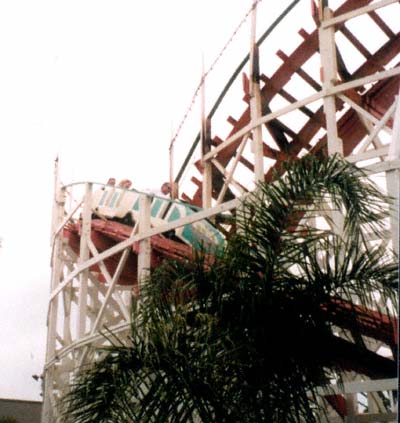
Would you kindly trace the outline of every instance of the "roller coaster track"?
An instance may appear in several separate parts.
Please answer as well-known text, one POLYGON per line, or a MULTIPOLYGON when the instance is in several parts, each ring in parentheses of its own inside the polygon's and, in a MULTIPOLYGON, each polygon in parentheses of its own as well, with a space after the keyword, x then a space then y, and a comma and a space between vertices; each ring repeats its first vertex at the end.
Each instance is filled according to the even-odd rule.
MULTIPOLYGON (((255 73, 257 53, 263 58, 263 42, 298 4, 299 0, 292 3, 258 40, 254 55, 247 55, 235 70, 208 116, 207 121, 211 122, 226 93, 234 83, 248 60, 253 60, 253 74, 241 76, 244 105, 239 117, 227 116, 227 121, 231 126, 227 136, 197 136, 176 178, 182 190, 181 199, 192 206, 207 209, 213 207, 222 209, 228 200, 234 200, 253 189, 257 164, 256 155, 249 144, 255 140, 254 130, 257 119, 263 121, 261 136, 262 146, 263 180, 269 182, 283 171, 282 164, 288 159, 296 160, 306 154, 332 155, 329 119, 334 120, 343 155, 372 174, 383 173, 389 179, 393 170, 399 172, 400 157, 392 156, 392 135, 395 130, 396 97, 399 93, 400 77, 400 21, 388 22, 382 12, 387 7, 392 15, 400 16, 399 1, 343 0, 327 21, 313 0, 310 9, 316 27, 313 31, 298 30, 302 42, 289 54, 279 49, 276 54, 282 63, 270 73, 255 73), (321 36, 326 28, 333 28, 335 77, 330 81, 321 46, 321 36), (255 118, 252 104, 253 82, 259 83, 260 115, 255 118), (207 148, 191 167, 189 163, 200 141, 207 148), (325 101, 326 97, 335 97, 329 113, 325 101), (204 204, 207 186, 211 186, 209 204, 204 204), (364 31, 354 24, 363 19, 364 31), (183 181, 183 173, 189 173, 190 181, 183 181)), ((151 236, 140 235, 141 223, 133 229, 131 222, 93 215, 91 184, 87 183, 82 208, 71 212, 65 210, 64 190, 56 186, 52 290, 49 312, 49 328, 45 374, 46 385, 43 423, 50 423, 57 412, 56 399, 66 388, 65 383, 73 373, 75 364, 83 364, 101 342, 98 328, 103 324, 118 331, 129 329, 129 301, 125 301, 124 292, 139 295, 138 282, 143 265, 141 255, 144 246, 151 251, 147 267, 155 268, 166 258, 191 258, 192 248, 173 236, 148 230, 151 236)), ((329 348, 343 368, 356 378, 393 380, 397 376, 398 322, 392 315, 377 315, 375 311, 361 305, 353 306, 338 298, 329 304, 321 304, 321 309, 330 321, 343 331, 351 332, 354 317, 367 345, 357 344, 348 340, 352 336, 329 339, 329 348), (383 346, 389 352, 385 357, 378 350, 383 346)), ((346 397, 338 393, 325 397, 330 410, 342 418, 351 415, 346 397)), ((393 417, 379 395, 371 393, 377 414, 393 417)), ((388 193, 396 196, 396 185, 388 182, 388 193)), ((392 230, 393 239, 384 241, 396 247, 396 230, 392 230)), ((229 225, 218 226, 229 236, 229 225)), ((234 213, 234 209, 226 208, 227 213, 234 213)), ((187 221, 194 222, 192 215, 187 221)))
MULTIPOLYGON (((321 133, 325 128, 324 110, 322 104, 316 111, 304 105, 295 112, 302 115, 301 121, 305 121, 299 129, 277 118, 265 124, 268 134, 264 135, 263 146, 264 157, 269 159, 273 162, 265 171, 265 180, 271 180, 274 170, 279 170, 282 161, 298 157, 304 150, 311 153, 326 152, 326 135, 321 133)), ((284 99, 289 105, 295 103, 298 99, 295 93, 291 91, 290 82, 295 77, 302 80, 314 94, 322 91, 322 83, 306 70, 305 66, 310 59, 319 54, 318 27, 313 32, 309 33, 302 29, 298 32, 304 40, 289 56, 280 50, 276 53, 283 63, 270 78, 261 73, 260 78, 263 84, 261 88, 262 114, 266 115, 272 111, 272 104, 276 98, 284 99)), ((343 35, 365 60, 351 73, 342 56, 340 42, 336 46, 339 78, 338 83, 358 79, 396 66, 400 49, 400 33, 393 30, 386 24, 376 11, 371 11, 368 15, 371 26, 363 35, 368 39, 376 30, 387 39, 379 48, 372 52, 368 48, 368 40, 364 40, 354 34, 345 22, 335 26, 335 31, 343 35)), ((376 82, 370 88, 369 84, 346 90, 344 94, 360 107, 379 120, 393 103, 399 89, 399 75, 376 82)), ((364 121, 356 111, 338 98, 337 103, 338 116, 343 111, 337 122, 339 136, 343 141, 344 156, 350 156, 368 133, 368 129, 364 121)), ((228 117, 228 121, 232 124, 232 129, 226 139, 230 138, 248 125, 250 121, 250 115, 248 79, 244 75, 244 100, 248 105, 238 118, 228 117)), ((213 158, 226 170, 238 152, 243 136, 219 151, 213 158)), ((367 0, 349 0, 337 9, 333 15, 339 16, 372 3, 367 0)), ((202 203, 202 181, 193 176, 192 180, 198 188, 192 197, 182 195, 186 200, 200 207, 202 203)), ((224 182, 224 174, 213 165, 213 195, 216 199, 224 182)), ((251 157, 242 155, 238 161, 252 172, 254 167, 251 157)), ((212 146, 216 147, 223 142, 223 138, 216 135, 212 140, 212 146)), ((225 199, 232 199, 234 195, 229 187, 225 199)), ((197 168, 202 174, 202 166, 200 160, 195 163, 197 168)), ((394 122, 390 118, 386 124, 391 127, 394 122)))

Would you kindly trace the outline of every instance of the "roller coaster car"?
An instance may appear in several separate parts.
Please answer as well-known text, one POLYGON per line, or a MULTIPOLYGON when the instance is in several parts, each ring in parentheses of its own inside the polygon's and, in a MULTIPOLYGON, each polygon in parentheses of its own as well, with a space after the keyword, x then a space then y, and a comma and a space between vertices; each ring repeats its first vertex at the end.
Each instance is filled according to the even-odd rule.
MULTIPOLYGON (((139 222, 139 202, 141 193, 135 190, 130 190, 108 185, 94 193, 93 206, 94 218, 102 218, 119 222, 133 227, 139 222)), ((167 238, 182 242, 195 248, 216 249, 224 243, 224 237, 209 221, 204 220, 185 225, 181 227, 163 234, 167 238)), ((195 213, 197 209, 190 205, 179 201, 153 195, 151 203, 151 214, 150 221, 152 227, 158 227, 195 213)))
MULTIPOLYGON (((101 253, 109 249, 119 242, 126 240, 135 232, 140 219, 139 202, 141 195, 149 195, 124 187, 116 186, 114 180, 93 193, 91 231, 90 237, 94 247, 101 253)), ((203 220, 165 232, 150 237, 151 251, 150 267, 155 270, 165 258, 178 259, 192 259, 194 249, 204 249, 208 257, 212 257, 216 250, 224 244, 224 237, 210 222, 203 220)), ((195 213, 197 209, 182 202, 152 195, 150 221, 151 227, 159 227, 176 220, 195 213)), ((133 285, 133 294, 138 295, 138 257, 140 249, 139 242, 134 242, 118 281, 118 285, 133 285)), ((74 253, 79 255, 81 243, 82 221, 80 219, 65 226, 63 233, 65 240, 74 253)), ((105 258, 103 262, 109 275, 114 275, 118 266, 122 253, 120 252, 105 258)), ((108 282, 100 265, 96 264, 90 267, 91 274, 100 282, 108 282)))

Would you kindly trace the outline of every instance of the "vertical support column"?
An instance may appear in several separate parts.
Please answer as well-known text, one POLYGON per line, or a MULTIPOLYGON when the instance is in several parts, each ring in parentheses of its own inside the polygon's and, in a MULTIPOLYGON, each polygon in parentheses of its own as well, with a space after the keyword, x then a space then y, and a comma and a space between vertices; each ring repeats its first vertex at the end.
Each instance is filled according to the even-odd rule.
MULTIPOLYGON (((337 81, 337 64, 335 38, 335 30, 333 25, 324 28, 320 25, 319 30, 319 41, 321 61, 321 76, 323 84, 323 90, 327 90, 333 87, 337 81)), ((343 156, 343 144, 338 136, 336 116, 335 95, 324 96, 324 111, 325 115, 328 145, 328 153, 331 155, 338 153, 343 156)), ((320 15, 325 20, 331 19, 333 16, 332 10, 325 6, 324 8, 325 2, 321 2, 320 5, 320 15)))
MULTIPOLYGON (((81 264, 85 262, 89 259, 89 252, 88 241, 90 240, 91 228, 92 200, 92 183, 85 183, 85 195, 82 213, 81 239, 80 242, 80 252, 79 263, 81 264)), ((84 336, 86 332, 87 306, 88 304, 88 281, 89 269, 86 269, 80 273, 79 282, 78 316, 77 323, 77 335, 78 339, 84 336)))
POLYGON ((399 215, 399 198, 400 182, 399 184, 400 176, 400 169, 398 168, 393 170, 388 171, 386 177, 388 194, 392 199, 391 209, 390 214, 390 220, 392 241, 393 245, 392 247, 398 256, 399 254, 399 215))
POLYGON ((210 160, 204 160, 204 156, 211 150, 211 128, 210 119, 207 118, 205 112, 205 82, 204 63, 203 59, 203 66, 201 84, 201 148, 202 158, 203 174, 202 197, 202 208, 210 208, 212 205, 212 165, 210 160))
MULTIPOLYGON (((321 64, 321 75, 323 90, 328 90, 333 87, 337 81, 337 60, 335 38, 335 29, 333 25, 323 27, 320 24, 319 31, 319 41, 321 64)), ((328 154, 331 155, 337 154, 344 155, 342 141, 338 135, 336 112, 335 95, 324 96, 324 111, 326 123, 328 154)), ((331 214, 333 222, 335 226, 333 229, 337 234, 343 234, 344 218, 342 212, 334 209, 331 214)), ((328 6, 327 0, 320 0, 319 5, 319 15, 321 22, 333 18, 333 12, 328 6)))
POLYGON ((89 315, 89 331, 92 332, 92 330, 96 321, 97 313, 99 309, 100 311, 101 305, 101 303, 99 297, 99 289, 97 285, 92 283, 91 284, 88 291, 88 298, 89 304, 91 311, 89 315))
MULTIPOLYGON (((47 367, 48 363, 55 357, 56 353, 57 324, 58 312, 58 305, 59 299, 57 295, 50 301, 47 326, 48 326, 46 353, 46 364, 43 377, 44 379, 43 405, 41 420, 42 423, 53 423, 55 411, 53 408, 53 394, 55 379, 55 375, 54 366, 47 367)), ((51 283, 51 292, 58 287, 62 276, 62 238, 61 234, 55 235, 57 228, 62 224, 64 212, 65 198, 64 192, 59 185, 58 164, 58 158, 55 163, 54 178, 54 197, 52 221, 52 238, 51 242, 53 246, 51 268, 52 266, 51 283)))
MULTIPOLYGON (((393 249, 398 256, 400 247, 399 233, 400 203, 399 199, 400 183, 400 168, 398 167, 386 172, 387 193, 393 199, 393 201, 390 213, 390 220, 393 249)), ((397 97, 397 102, 394 114, 394 118, 392 139, 387 160, 399 162, 400 158, 400 91, 397 97)))
POLYGON ((72 343, 71 324, 71 316, 72 294, 72 288, 70 287, 68 288, 63 290, 62 294, 63 296, 63 305, 64 313, 63 320, 64 318, 63 327, 63 339, 66 345, 72 343))
MULTIPOLYGON (((253 5, 251 26, 250 55, 250 79, 249 83, 250 101, 250 107, 251 121, 253 122, 258 120, 262 115, 260 86, 259 63, 259 53, 256 41, 256 25, 257 1, 253 0, 253 5)), ((254 155, 255 167, 255 183, 264 181, 264 162, 262 134, 262 126, 258 126, 253 130, 252 137, 252 150, 254 155)))
MULTIPOLYGON (((138 272, 139 294, 140 296, 140 283, 148 276, 150 272, 151 258, 151 247, 150 238, 145 238, 139 242, 138 267, 138 272)), ((147 195, 142 194, 140 197, 139 207, 139 234, 143 234, 149 230, 151 226, 150 222, 152 197, 147 195)))

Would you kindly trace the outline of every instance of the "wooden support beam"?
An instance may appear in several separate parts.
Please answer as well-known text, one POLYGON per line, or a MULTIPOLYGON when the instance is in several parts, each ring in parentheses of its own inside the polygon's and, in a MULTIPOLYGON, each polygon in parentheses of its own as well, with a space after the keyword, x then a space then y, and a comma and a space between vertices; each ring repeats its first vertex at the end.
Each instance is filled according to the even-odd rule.
MULTIPOLYGON (((306 82, 316 91, 320 91, 322 87, 321 86, 318 82, 313 79, 309 74, 302 69, 300 68, 296 68, 293 64, 292 69, 295 72, 306 82)), ((285 54, 282 50, 278 50, 277 55, 280 58, 287 64, 290 65, 291 59, 290 61, 290 57, 285 54)))
MULTIPOLYGON (((251 122, 257 121, 262 115, 262 109, 260 85, 259 58, 259 52, 256 40, 256 27, 257 5, 257 1, 253 0, 253 4, 250 41, 250 85, 249 89, 250 95, 250 110, 251 122)), ((262 126, 255 126, 253 131, 252 142, 252 151, 254 155, 254 177, 256 182, 260 182, 264 181, 264 173, 262 129, 262 126)))
MULTIPOLYGON (((212 159, 214 165, 219 172, 225 177, 225 182, 226 180, 225 188, 230 184, 231 184, 241 193, 239 194, 243 194, 248 191, 239 183, 232 178, 232 176, 216 159, 212 159)), ((226 189, 226 188, 224 193, 225 195, 226 189)))
POLYGON ((211 161, 204 158, 211 150, 211 123, 209 118, 207 118, 205 111, 205 82, 204 63, 203 66, 202 78, 201 87, 201 146, 202 162, 201 160, 203 177, 202 192, 202 208, 210 208, 212 204, 212 193, 213 189, 212 172, 212 166, 211 161))
POLYGON ((371 57, 371 53, 368 50, 354 35, 348 28, 343 25, 340 29, 341 32, 357 50, 367 59, 371 57))
POLYGON ((239 161, 242 157, 243 152, 247 142, 248 137, 246 135, 242 140, 240 145, 237 151, 236 152, 230 171, 225 175, 225 179, 224 184, 218 196, 217 201, 217 205, 222 203, 229 185, 231 182, 238 163, 239 161))
MULTIPOLYGON (((333 13, 328 7, 323 10, 323 21, 321 25, 319 29, 320 57, 321 59, 321 69, 323 84, 323 89, 327 91, 337 84, 338 79, 337 77, 338 73, 335 38, 335 31, 333 26, 324 26, 323 22, 332 19, 333 13)), ((337 153, 343 156, 343 144, 338 135, 336 112, 335 97, 334 95, 329 95, 324 97, 324 107, 328 145, 328 153, 331 155, 337 153)))
MULTIPOLYGON (((80 251, 79 260, 81 264, 85 263, 89 258, 89 252, 88 241, 90 240, 91 228, 92 200, 92 183, 85 183, 85 196, 83 205, 81 229, 80 246, 80 251)), ((89 270, 85 269, 79 276, 79 298, 78 307, 77 330, 78 337, 82 337, 86 332, 86 318, 87 312, 88 274, 89 270)))
MULTIPOLYGON (((139 242, 138 267, 138 272, 139 292, 140 294, 140 285, 148 276, 150 272, 151 258, 151 250, 150 237, 143 237, 139 242)), ((139 201, 139 234, 141 235, 149 231, 151 227, 150 219, 151 213, 151 203, 152 199, 149 195, 142 194, 139 201)))
POLYGON ((347 82, 342 84, 336 85, 328 89, 311 95, 303 99, 260 118, 258 121, 249 124, 243 127, 226 140, 220 145, 207 154, 207 158, 216 156, 219 152, 223 150, 228 146, 244 136, 248 132, 252 130, 254 126, 264 124, 278 117, 301 107, 319 100, 326 96, 335 95, 357 87, 383 79, 389 78, 400 74, 400 66, 399 66, 392 69, 370 75, 347 82))
POLYGON ((362 7, 357 8, 350 12, 337 16, 333 17, 333 15, 327 19, 325 18, 321 24, 321 27, 324 28, 333 27, 338 24, 349 20, 362 15, 378 9, 398 2, 398 0, 382 0, 372 4, 362 7))
MULTIPOLYGON (((51 291, 59 287, 63 273, 62 272, 62 265, 63 261, 62 254, 62 239, 60 235, 54 236, 54 233, 61 224, 63 220, 65 200, 65 192, 60 187, 58 163, 58 158, 55 163, 54 174, 54 189, 53 212, 52 216, 53 244, 51 265, 52 269, 51 282, 51 291)), ((57 323, 59 307, 58 298, 53 298, 49 304, 47 323, 46 363, 55 359, 57 335, 57 323)), ((41 421, 44 423, 52 423, 54 416, 54 403, 52 400, 54 396, 53 387, 54 389, 55 373, 54 368, 49 368, 44 370, 44 396, 41 421)))
MULTIPOLYGON (((400 230, 399 223, 400 197, 400 169, 394 169, 386 172, 387 188, 388 194, 393 198, 393 203, 391 208, 390 219, 391 230, 392 234, 393 249, 399 256, 400 244, 399 234, 400 230)), ((396 106, 394 114, 393 135, 388 155, 388 159, 392 161, 400 160, 400 89, 399 94, 396 98, 396 106)))
POLYGON ((388 38, 394 38, 395 36, 395 34, 391 29, 378 14, 374 11, 370 12, 368 14, 371 18, 385 34, 388 38))

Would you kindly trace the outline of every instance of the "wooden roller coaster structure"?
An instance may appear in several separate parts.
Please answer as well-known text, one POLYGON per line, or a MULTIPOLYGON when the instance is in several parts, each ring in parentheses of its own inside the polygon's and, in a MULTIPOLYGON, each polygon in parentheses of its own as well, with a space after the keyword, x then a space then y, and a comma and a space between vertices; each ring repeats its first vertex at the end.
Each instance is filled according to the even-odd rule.
MULTIPOLYGON (((271 52, 263 52, 262 39, 257 41, 255 36, 257 1, 253 2, 248 75, 242 74, 244 109, 239 118, 227 117, 232 129, 226 137, 211 136, 211 124, 215 107, 207 116, 203 109, 200 134, 195 141, 181 170, 173 181, 183 190, 180 199, 153 196, 126 188, 88 182, 66 186, 60 186, 56 165, 52 236, 52 270, 46 362, 44 372, 44 394, 43 423, 57 422, 57 399, 67 389, 73 375, 83 364, 96 358, 96 348, 107 342, 101 333, 103 327, 120 334, 129 329, 131 294, 140 295, 140 281, 166 257, 191 257, 193 246, 205 240, 216 246, 230 234, 230 227, 219 216, 234 213, 242 195, 253 189, 258 181, 272 181, 275 172, 282 172, 282 162, 309 154, 340 154, 366 171, 370 178, 380 178, 382 189, 394 198, 394 210, 387 225, 386 239, 376 240, 399 254, 400 104, 398 99, 400 76, 400 19, 396 25, 387 21, 384 16, 400 16, 400 3, 396 0, 345 0, 334 2, 312 0, 310 10, 316 29, 310 33, 300 28, 301 43, 289 54, 277 51, 281 64, 268 76, 260 72, 260 59, 271 52), (82 201, 68 207, 66 198, 77 185, 83 187, 82 201), (191 169, 191 180, 183 184, 182 174, 196 150, 200 155, 191 169), (356 64, 349 60, 349 50, 357 57, 356 64), (363 31, 356 30, 363 21, 363 31)), ((349 373, 347 383, 326 399, 329 421, 368 422, 396 420, 398 325, 394 315, 376 316, 376 312, 360 305, 358 309, 360 327, 368 342, 368 353, 335 347, 349 373), (357 404, 363 396, 362 406, 357 404)), ((344 302, 337 305, 335 320, 342 329, 347 327, 348 305, 344 302)), ((295 7, 310 7, 295 0, 285 14, 295 7)), ((332 211, 332 222, 341 217, 332 211)))

